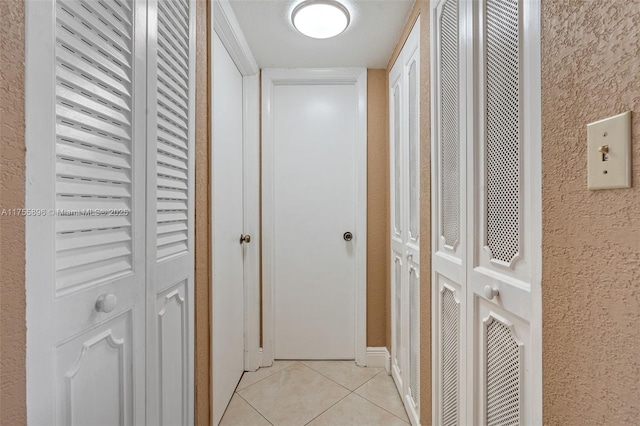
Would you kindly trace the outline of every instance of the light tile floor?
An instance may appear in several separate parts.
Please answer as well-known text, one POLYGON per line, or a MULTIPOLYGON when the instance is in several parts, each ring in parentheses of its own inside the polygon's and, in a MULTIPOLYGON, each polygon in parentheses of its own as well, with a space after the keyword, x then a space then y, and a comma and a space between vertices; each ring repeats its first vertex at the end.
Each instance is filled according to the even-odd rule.
POLYGON ((391 378, 383 368, 367 368, 359 367, 352 361, 275 361, 273 366, 244 374, 221 421, 221 426, 362 426, 407 426, 409 422, 399 395, 391 378))

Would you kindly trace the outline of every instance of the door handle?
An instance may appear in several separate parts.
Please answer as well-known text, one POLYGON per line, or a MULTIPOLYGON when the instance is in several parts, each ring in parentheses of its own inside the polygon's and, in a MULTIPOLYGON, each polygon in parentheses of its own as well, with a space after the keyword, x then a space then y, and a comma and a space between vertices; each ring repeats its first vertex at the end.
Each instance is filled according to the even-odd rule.
POLYGON ((112 294, 101 294, 97 299, 95 304, 95 308, 97 312, 109 313, 114 310, 117 303, 117 297, 112 294))
POLYGON ((250 235, 245 235, 241 234, 240 239, 240 244, 246 243, 250 243, 251 239, 250 235))
POLYGON ((350 232, 345 232, 343 235, 343 239, 346 241, 351 241, 353 238, 353 234, 350 232))
POLYGON ((499 295, 499 290, 496 288, 491 287, 490 285, 486 285, 484 288, 484 295, 488 300, 492 300, 495 297, 499 295))

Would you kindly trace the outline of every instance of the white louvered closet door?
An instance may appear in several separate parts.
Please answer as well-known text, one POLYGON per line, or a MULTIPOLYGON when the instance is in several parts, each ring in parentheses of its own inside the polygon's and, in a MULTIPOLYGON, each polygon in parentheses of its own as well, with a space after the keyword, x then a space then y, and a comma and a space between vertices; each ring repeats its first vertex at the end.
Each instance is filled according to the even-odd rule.
POLYGON ((44 210, 47 214, 27 217, 27 374, 28 422, 35 425, 145 424, 145 268, 145 96, 146 72, 144 59, 146 10, 144 3, 121 0, 77 1, 59 0, 53 2, 27 1, 27 94, 27 207, 44 210))
POLYGON ((499 0, 465 1, 441 0, 433 10, 434 27, 434 141, 434 228, 438 230, 433 252, 434 343, 434 423, 450 425, 502 425, 541 424, 541 305, 540 282, 541 262, 540 239, 541 196, 540 177, 540 116, 539 1, 499 0), (458 237, 461 246, 448 245, 458 237))
POLYGON ((412 424, 419 424, 420 340, 420 255, 419 251, 420 213, 420 69, 419 44, 420 24, 418 19, 389 75, 390 89, 390 124, 391 191, 392 305, 392 351, 391 372, 412 424))
POLYGON ((147 206, 147 377, 148 424, 169 426, 193 424, 194 384, 194 157, 195 117, 194 113, 195 43, 195 0, 149 0, 148 103, 147 206))
POLYGON ((26 6, 27 206, 35 213, 27 218, 27 380, 28 420, 30 424, 83 425, 185 425, 193 423, 193 148, 194 6, 185 0, 77 0, 29 1, 26 6))

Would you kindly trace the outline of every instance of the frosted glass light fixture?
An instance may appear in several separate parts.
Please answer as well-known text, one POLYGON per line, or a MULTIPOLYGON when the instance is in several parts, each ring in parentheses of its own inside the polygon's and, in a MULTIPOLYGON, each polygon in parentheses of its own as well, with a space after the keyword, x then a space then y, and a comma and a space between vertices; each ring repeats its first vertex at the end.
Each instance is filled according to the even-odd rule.
POLYGON ((337 1, 333 0, 306 0, 295 7, 291 15, 292 23, 298 31, 307 36, 318 39, 324 39, 336 36, 343 32, 348 27, 350 20, 350 16, 347 8, 337 1))

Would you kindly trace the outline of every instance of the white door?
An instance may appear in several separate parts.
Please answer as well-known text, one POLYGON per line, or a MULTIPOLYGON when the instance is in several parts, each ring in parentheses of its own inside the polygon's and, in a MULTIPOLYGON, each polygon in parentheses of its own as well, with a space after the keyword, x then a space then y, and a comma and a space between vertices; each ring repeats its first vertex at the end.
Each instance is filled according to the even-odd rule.
POLYGON ((265 151, 264 168, 269 173, 268 184, 273 198, 263 204, 270 232, 267 238, 274 297, 274 354, 276 359, 356 359, 356 305, 357 259, 364 249, 365 236, 358 207, 359 191, 366 193, 366 189, 358 186, 357 176, 362 166, 358 154, 360 116, 358 87, 354 84, 300 82, 296 84, 274 84, 268 97, 270 139, 265 151))
POLYGON ((27 402, 29 424, 153 424, 172 425, 193 423, 193 182, 195 1, 67 1, 27 2, 27 204, 35 213, 27 221, 27 402))
POLYGON ((147 79, 148 77, 147 128, 147 356, 147 424, 171 426, 193 424, 194 412, 194 220, 195 98, 195 1, 156 0, 149 2, 147 79))
POLYGON ((413 424, 419 423, 420 339, 420 265, 419 240, 420 222, 420 129, 419 123, 420 77, 419 37, 420 24, 418 19, 411 32, 389 75, 390 95, 391 220, 392 276, 392 375, 413 424))
POLYGON ((26 271, 27 293, 27 402, 29 423, 34 425, 69 424, 95 425, 116 424, 145 424, 145 220, 145 55, 146 27, 135 23, 146 21, 146 5, 142 2, 45 2, 29 1, 26 8, 27 30, 26 68, 27 170, 26 205, 39 215, 27 217, 26 233, 27 258, 26 271))
POLYGON ((218 36, 214 32, 213 41, 213 165, 213 293, 213 330, 212 343, 213 365, 213 398, 214 424, 218 425, 244 370, 244 305, 243 260, 245 243, 240 242, 243 231, 243 86, 241 74, 218 36))
POLYGON ((481 2, 442 0, 434 9, 434 114, 433 197, 434 237, 433 244, 434 354, 435 424, 486 424, 491 425, 542 424, 541 386, 541 306, 540 283, 541 261, 540 236, 541 198, 540 175, 540 113, 539 1, 528 2, 487 0, 481 2))

